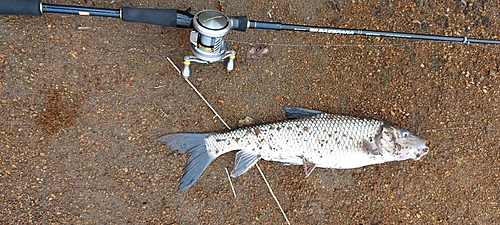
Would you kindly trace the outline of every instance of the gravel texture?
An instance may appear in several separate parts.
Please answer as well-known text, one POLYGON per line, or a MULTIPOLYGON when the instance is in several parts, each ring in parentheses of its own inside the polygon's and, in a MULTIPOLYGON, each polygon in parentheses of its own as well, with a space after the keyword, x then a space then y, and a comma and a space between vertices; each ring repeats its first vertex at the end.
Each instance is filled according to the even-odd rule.
MULTIPOLYGON (((157 138, 168 133, 222 131, 226 129, 165 58, 170 58, 180 66, 185 55, 191 55, 188 39, 190 30, 123 22, 118 19, 45 14, 41 17, 15 16, 0 16, 0 224, 285 224, 284 219, 255 167, 233 181, 237 196, 233 196, 224 168, 232 169, 235 154, 230 153, 215 160, 194 186, 185 192, 176 192, 188 156, 169 151, 157 138)), ((500 221, 500 153, 499 149, 500 59, 498 46, 370 37, 349 36, 279 31, 249 30, 245 32, 232 31, 227 37, 230 48, 237 52, 236 69, 228 74, 223 63, 205 65, 193 64, 191 80, 231 127, 237 127, 239 121, 245 119, 258 124, 284 119, 282 106, 296 106, 355 116, 374 118, 394 123, 417 133, 428 141, 431 152, 419 161, 394 162, 348 170, 318 169, 305 180, 302 167, 263 161, 259 163, 292 224, 496 224, 500 221), (261 54, 249 63, 244 60, 253 45, 268 49, 266 54, 261 54)), ((276 21, 284 23, 500 39, 500 2, 492 0, 440 1, 418 0, 343 1, 337 0, 248 1, 96 0, 52 0, 47 3, 119 8, 123 6, 201 10, 218 9, 229 15, 247 15, 251 20, 276 21)))

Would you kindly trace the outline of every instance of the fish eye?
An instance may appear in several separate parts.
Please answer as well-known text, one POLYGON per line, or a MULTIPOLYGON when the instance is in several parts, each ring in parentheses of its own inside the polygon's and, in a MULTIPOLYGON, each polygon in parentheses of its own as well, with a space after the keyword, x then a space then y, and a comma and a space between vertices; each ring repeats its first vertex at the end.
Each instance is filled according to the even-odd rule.
POLYGON ((408 138, 411 134, 408 130, 402 129, 401 130, 401 134, 403 137, 404 138, 408 138))

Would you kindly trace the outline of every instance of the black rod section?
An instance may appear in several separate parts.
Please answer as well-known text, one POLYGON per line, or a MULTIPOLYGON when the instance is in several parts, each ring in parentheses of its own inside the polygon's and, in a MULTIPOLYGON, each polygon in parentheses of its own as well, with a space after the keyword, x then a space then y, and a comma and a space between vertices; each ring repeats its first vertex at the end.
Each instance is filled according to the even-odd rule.
POLYGON ((41 8, 41 0, 0 0, 0 15, 25 15, 40 16, 42 15, 41 8))
POLYGON ((109 17, 120 18, 120 10, 118 9, 112 9, 98 8, 88 7, 72 6, 62 5, 50 4, 46 4, 42 3, 42 12, 45 13, 54 13, 69 14, 89 16, 98 16, 109 17))
POLYGON ((467 43, 497 44, 500 44, 500 40, 491 40, 449 36, 429 35, 418 34, 397 32, 390 32, 380 31, 366 30, 346 29, 334 28, 311 26, 306 26, 285 24, 270 22, 255 21, 249 20, 249 28, 261 29, 276 30, 282 30, 299 31, 310 32, 325 33, 334 34, 357 35, 373 36, 392 37, 398 38, 417 39, 440 41, 458 42, 467 43))
POLYGON ((121 9, 113 9, 99 8, 75 6, 51 4, 46 4, 42 3, 42 13, 51 13, 68 14, 88 16, 97 16, 119 18, 127 22, 134 22, 158 25, 170 27, 192 28, 192 21, 193 15, 185 11, 170 9, 139 8, 124 7, 121 9))

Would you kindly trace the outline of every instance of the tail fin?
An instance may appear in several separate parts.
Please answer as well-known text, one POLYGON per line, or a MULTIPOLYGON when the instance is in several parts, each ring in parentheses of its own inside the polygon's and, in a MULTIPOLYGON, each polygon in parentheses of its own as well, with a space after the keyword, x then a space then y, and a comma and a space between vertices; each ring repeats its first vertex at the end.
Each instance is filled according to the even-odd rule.
POLYGON ((193 185, 199 178, 204 171, 215 158, 215 157, 208 154, 204 140, 209 134, 203 133, 177 133, 175 134, 171 134, 160 137, 158 140, 164 143, 172 150, 178 150, 178 152, 184 154, 191 153, 191 155, 187 162, 182 179, 181 178, 179 191, 183 191, 187 189, 193 185))

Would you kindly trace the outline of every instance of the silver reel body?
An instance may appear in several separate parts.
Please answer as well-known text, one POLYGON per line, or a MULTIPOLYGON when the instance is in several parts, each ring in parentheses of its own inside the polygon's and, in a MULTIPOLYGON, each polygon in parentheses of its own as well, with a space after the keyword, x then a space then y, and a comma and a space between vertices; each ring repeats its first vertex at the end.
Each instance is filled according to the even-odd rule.
POLYGON ((190 66, 191 62, 203 63, 204 64, 223 61, 224 59, 229 58, 227 66, 227 70, 230 71, 234 69, 234 60, 236 52, 232 50, 227 50, 227 43, 222 39, 231 29, 231 20, 225 15, 220 12, 213 10, 205 10, 196 14, 193 19, 193 26, 195 30, 190 32, 190 37, 191 49, 194 55, 195 56, 184 56, 184 68, 181 74, 185 77, 190 77, 190 66))

